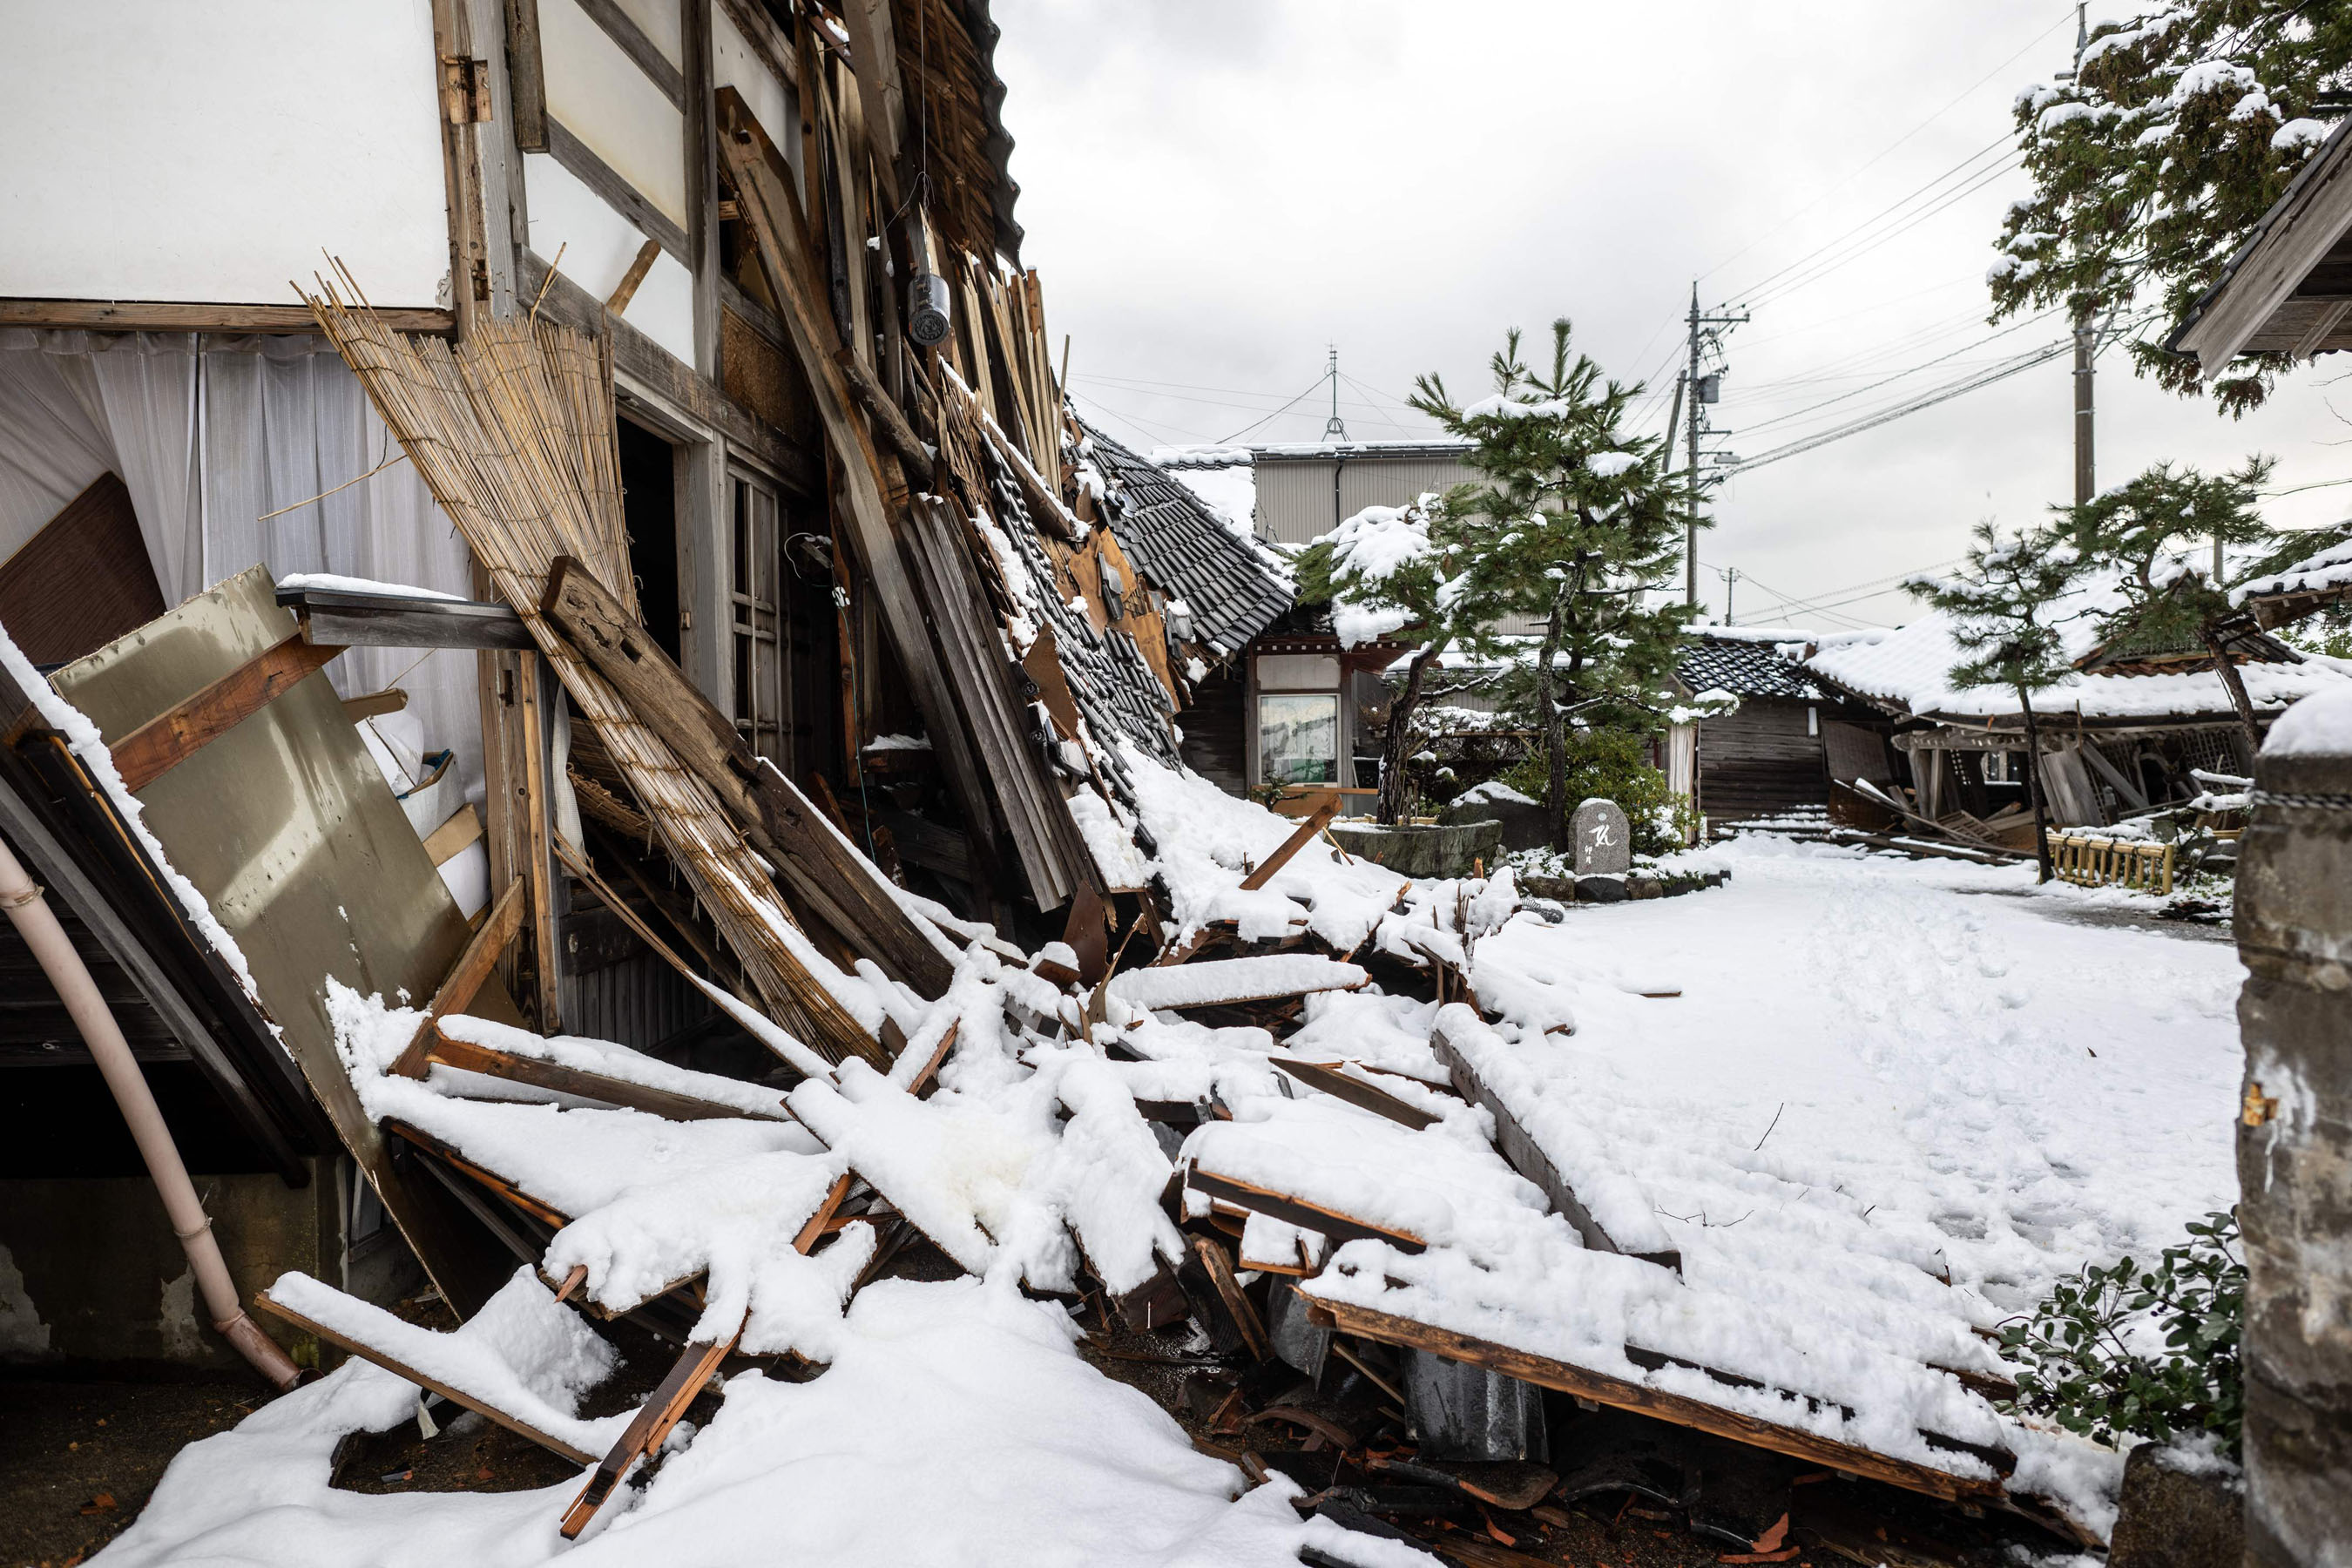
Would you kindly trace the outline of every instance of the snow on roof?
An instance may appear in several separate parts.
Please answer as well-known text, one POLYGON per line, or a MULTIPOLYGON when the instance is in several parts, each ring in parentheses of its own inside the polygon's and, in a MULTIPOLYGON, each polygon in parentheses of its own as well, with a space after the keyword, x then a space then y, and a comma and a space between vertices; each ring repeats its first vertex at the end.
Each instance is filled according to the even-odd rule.
POLYGON ((2230 594, 2232 604, 2243 604, 2247 599, 2282 595, 2315 594, 2352 589, 2352 539, 2317 552, 2273 574, 2242 584, 2230 594))
POLYGON ((1319 442, 1269 444, 1248 448, 1258 461, 1328 459, 1335 457, 1349 459, 1462 459, 1475 449, 1475 442, 1433 437, 1423 440, 1319 442))
MULTIPOLYGON (((1932 611, 1903 627, 1825 637, 1802 664, 1807 670, 1841 689, 1920 716, 1980 721, 2011 719, 2020 713, 2016 696, 2002 686, 1954 688, 1948 677, 1963 656, 1952 638, 1949 616, 1932 611)), ((2231 717, 2235 710, 2219 672, 2209 668, 2191 672, 2156 674, 2078 673, 2032 694, 2036 712, 2113 721, 2231 717)), ((2100 619, 2125 603, 2116 578, 2075 589, 2051 606, 2050 621, 2059 630, 2063 657, 2073 661, 2092 653, 2101 643, 2100 619)), ((2240 667, 2240 675, 2256 711, 2276 713, 2298 699, 2347 679, 2331 668, 2308 663, 2249 663, 2240 667)))

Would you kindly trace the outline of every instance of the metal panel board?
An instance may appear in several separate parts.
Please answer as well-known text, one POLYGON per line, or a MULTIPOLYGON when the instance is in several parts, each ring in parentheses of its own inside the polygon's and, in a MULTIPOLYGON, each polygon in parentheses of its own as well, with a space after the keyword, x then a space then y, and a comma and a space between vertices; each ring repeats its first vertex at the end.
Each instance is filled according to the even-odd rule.
MULTIPOLYGON (((468 927, 323 673, 316 672, 152 782, 139 795, 147 826, 244 952, 261 1002, 320 1105, 451 1302, 467 1313, 499 1283, 500 1269, 481 1270, 445 1195, 396 1172, 342 1068, 326 1011, 326 978, 401 1003, 428 998, 466 945, 468 927)), ((110 744, 297 632, 295 616, 275 604, 270 574, 257 565, 52 676, 53 686, 93 721, 110 744)))

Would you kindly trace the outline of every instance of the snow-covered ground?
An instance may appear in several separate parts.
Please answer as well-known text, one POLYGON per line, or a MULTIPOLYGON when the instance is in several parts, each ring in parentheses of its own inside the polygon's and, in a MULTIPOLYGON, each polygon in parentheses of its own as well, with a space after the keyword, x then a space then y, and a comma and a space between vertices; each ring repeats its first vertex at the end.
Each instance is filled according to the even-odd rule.
POLYGON ((1754 836, 1713 851, 1735 874, 1724 888, 1681 898, 1575 910, 1556 933, 1583 966, 1678 982, 1681 997, 1653 1000, 1599 985, 1583 988, 1575 1054, 1606 1063, 1660 1125, 1680 1129, 1683 1142, 1762 1149, 1836 1182, 1855 1197, 1928 1215, 1948 1237, 1952 1275, 2011 1310, 2025 1308, 2080 1263, 2178 1243, 2184 1222, 2236 1201, 2231 1127, 2242 1063, 2233 1006, 2243 973, 2232 946, 2203 931, 2070 920, 2078 910, 2116 902, 2060 885, 2035 890, 2032 868, 1908 859, 1754 836))

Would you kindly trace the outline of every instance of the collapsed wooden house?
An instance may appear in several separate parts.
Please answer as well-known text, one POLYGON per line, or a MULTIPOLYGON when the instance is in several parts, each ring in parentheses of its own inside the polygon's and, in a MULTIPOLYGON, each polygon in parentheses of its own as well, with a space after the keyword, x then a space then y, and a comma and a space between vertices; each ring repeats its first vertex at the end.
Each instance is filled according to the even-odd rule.
MULTIPOLYGON (((2099 628, 2122 603, 2110 584, 2093 584, 2052 611, 2076 673, 2033 699, 2044 751, 2042 773, 2053 823, 2091 828, 2207 793, 2198 772, 2242 777, 2251 768, 2250 725, 2258 734, 2295 700, 2346 679, 2330 665, 2311 660, 2241 617, 2222 630, 2230 679, 2204 642, 2153 634, 2128 618, 2105 633, 2099 628), (2231 687, 2245 693, 2242 712, 2231 687)), ((2026 807, 2023 716, 2014 693, 2000 687, 1954 688, 1948 675, 1960 658, 1941 614, 1929 614, 1901 628, 1828 635, 1808 647, 1801 668, 1813 679, 1896 721, 1891 744, 1908 769, 1878 801, 1929 823, 1948 823, 1964 837, 2032 850, 2026 807)))
POLYGON ((1790 656, 1813 641, 1812 634, 1786 628, 1737 628, 1708 626, 1689 637, 1677 659, 1675 677, 1689 700, 1723 692, 1739 700, 1731 711, 1676 721, 1663 744, 1664 769, 1674 793, 1694 798, 1698 812, 1712 826, 1753 820, 1834 816, 1843 809, 1833 781, 1887 780, 1894 772, 1885 746, 1885 720, 1876 710, 1832 691, 1808 677, 1790 656))
MULTIPOLYGON (((663 1448, 722 1366, 815 1374, 843 1304, 909 1243, 1144 1329, 1192 1316, 1265 1393, 1344 1363, 1366 1424, 1297 1423, 1360 1468, 1415 1443, 1497 1463, 1614 1441, 1603 1408, 1969 1505, 2041 1511, 2007 1418, 1983 1301, 1936 1276, 1923 1230, 1889 1237, 1827 1196, 1772 1189, 1868 1299, 1833 1323, 1769 1312, 1797 1349, 1708 1332, 1748 1317, 1730 1251, 1666 1237, 1655 1205, 1747 1173, 1710 1156, 1669 1177, 1627 1168, 1577 1085, 1514 1074, 1510 1046, 1571 1031, 1570 983, 1548 974, 1509 880, 1410 884, 1184 773, 1179 726, 1288 605, 1279 568, 1146 462, 1067 418, 1052 371, 1037 276, 1019 270, 986 8, 971 0, 688 5, 671 33, 620 5, 448 3, 425 30, 364 9, 276 55, 323 130, 288 176, 382 248, 270 258, 310 282, 290 304, 226 265, 244 237, 196 225, 190 273, 92 271, 79 287, 173 298, 89 300, 53 266, 46 291, 5 302, 0 428, 14 552, 0 576, 0 835, 57 905, 121 1038, 20 1006, 5 1079, 18 1295, 56 1329, 32 1352, 120 1360, 173 1348, 91 1331, 169 1290, 179 1268, 130 1174, 140 1157, 103 1133, 108 1073, 134 1061, 183 1158, 230 1199, 232 1266, 298 1354, 340 1346, 593 1467, 561 1524, 576 1536, 663 1448), (635 1322, 674 1347, 669 1373, 625 1420, 598 1426, 541 1408, 380 1307, 410 1261, 462 1318, 508 1293, 635 1322), (1395 1015, 1350 1048, 1292 1052, 1311 1008, 1395 1015), (334 160, 376 143, 395 179, 363 225, 334 160), (102 1257, 73 1295, 69 1233, 141 1227, 142 1246, 102 1257), (1489 1273, 1549 1303, 1533 1315, 1464 1282, 1489 1273), (1615 1325, 1597 1341, 1574 1314, 1605 1298, 1615 1325)), ((1330 1516, 1477 1517, 1493 1488, 1443 1496, 1310 1499, 1330 1516)), ((1776 1545, 1788 1506, 1724 1537, 1776 1545)), ((185 25, 207 50, 239 41, 216 16, 185 25)))

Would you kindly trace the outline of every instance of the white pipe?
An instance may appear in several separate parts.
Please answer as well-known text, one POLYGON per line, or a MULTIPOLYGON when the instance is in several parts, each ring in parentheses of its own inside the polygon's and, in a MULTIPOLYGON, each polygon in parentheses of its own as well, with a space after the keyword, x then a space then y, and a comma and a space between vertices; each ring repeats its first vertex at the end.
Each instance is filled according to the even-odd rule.
POLYGON ((214 1325, 267 1380, 281 1391, 294 1386, 301 1373, 283 1351, 245 1313, 206 1215, 149 1086, 99 988, 46 900, 5 841, 0 843, 0 904, 66 1005, 123 1114, 179 1237, 214 1325))

